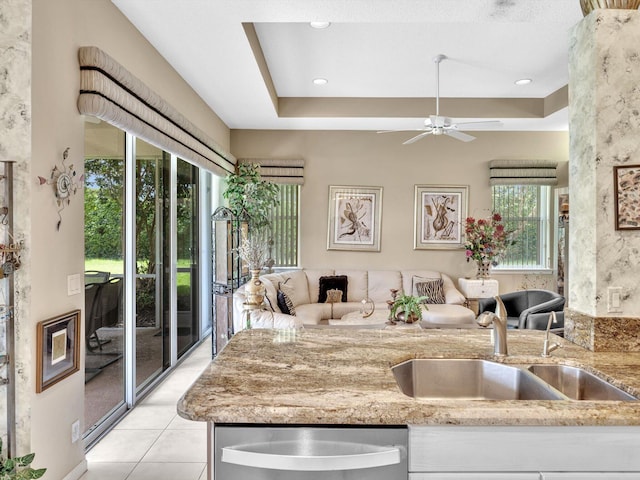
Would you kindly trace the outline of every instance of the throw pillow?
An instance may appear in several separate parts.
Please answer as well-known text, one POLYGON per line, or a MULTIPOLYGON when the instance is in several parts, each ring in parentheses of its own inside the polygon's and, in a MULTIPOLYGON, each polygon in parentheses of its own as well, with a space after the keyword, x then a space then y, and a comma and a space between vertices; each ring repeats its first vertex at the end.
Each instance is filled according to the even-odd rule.
POLYGON ((289 279, 284 282, 280 282, 278 285, 277 300, 278 306, 283 313, 290 315, 296 315, 295 307, 291 299, 291 293, 292 287, 286 284, 289 279))
POLYGON ((327 297, 327 291, 335 289, 342 291, 342 302, 347 302, 347 289, 348 281, 346 275, 340 275, 338 276, 323 276, 319 278, 319 294, 318 303, 326 303, 327 297))
POLYGON ((426 296, 429 298, 422 302, 424 303, 433 304, 445 304, 446 302, 444 293, 443 284, 444 283, 442 279, 435 279, 437 280, 424 281, 416 283, 416 289, 419 296, 426 296))
POLYGON ((412 276, 411 295, 418 296, 419 294, 416 287, 418 283, 423 282, 427 282, 442 279, 440 275, 435 272, 432 273, 438 276, 420 276, 414 275, 412 276))
POLYGON ((341 290, 337 289, 331 289, 326 292, 327 296, 326 303, 341 303, 342 301, 343 292, 341 290))

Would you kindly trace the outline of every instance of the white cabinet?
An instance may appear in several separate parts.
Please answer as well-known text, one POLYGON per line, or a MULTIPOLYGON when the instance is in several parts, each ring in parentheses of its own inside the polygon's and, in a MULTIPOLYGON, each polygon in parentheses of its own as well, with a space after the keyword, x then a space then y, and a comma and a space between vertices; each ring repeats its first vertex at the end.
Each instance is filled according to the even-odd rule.
POLYGON ((477 300, 481 298, 489 298, 497 296, 499 293, 499 284, 497 280, 491 279, 477 279, 459 278, 458 281, 459 288, 467 300, 466 305, 469 308, 476 314, 478 313, 478 304, 477 300))
POLYGON ((410 480, 486 479, 481 475, 488 475, 492 478, 517 478, 515 474, 525 474, 525 479, 541 477, 545 480, 586 480, 605 479, 610 480, 640 478, 640 427, 571 427, 529 426, 409 426, 409 472, 413 475, 410 480), (623 472, 613 474, 600 472, 623 472))
POLYGON ((417 473, 409 475, 409 480, 540 480, 540 474, 536 472, 528 473, 502 473, 488 472, 486 473, 417 473))
POLYGON ((459 289, 467 299, 489 298, 498 295, 499 289, 499 284, 497 280, 493 279, 476 279, 458 278, 459 289))
POLYGON ((639 476, 637 472, 590 472, 575 472, 571 473, 563 472, 543 472, 541 475, 541 480, 633 480, 638 480, 639 476))

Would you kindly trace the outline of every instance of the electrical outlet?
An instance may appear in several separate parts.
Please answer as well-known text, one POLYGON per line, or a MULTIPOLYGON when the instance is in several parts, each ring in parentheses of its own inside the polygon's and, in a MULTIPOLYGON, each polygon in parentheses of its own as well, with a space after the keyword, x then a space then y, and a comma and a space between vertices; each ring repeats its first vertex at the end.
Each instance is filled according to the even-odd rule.
POLYGON ((622 313, 622 287, 608 287, 607 292, 607 309, 608 313, 622 313))
POLYGON ((71 439, 72 443, 74 443, 78 441, 80 437, 80 425, 79 420, 77 420, 72 423, 71 428, 71 439))

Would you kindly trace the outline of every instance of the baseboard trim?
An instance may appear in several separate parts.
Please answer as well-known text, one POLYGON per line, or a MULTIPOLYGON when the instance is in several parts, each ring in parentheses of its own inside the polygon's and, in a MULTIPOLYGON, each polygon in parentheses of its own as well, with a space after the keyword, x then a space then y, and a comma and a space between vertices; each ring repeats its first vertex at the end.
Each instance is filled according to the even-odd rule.
POLYGON ((65 476, 62 480, 79 480, 82 476, 88 469, 88 465, 86 459, 83 459, 74 469, 65 476))

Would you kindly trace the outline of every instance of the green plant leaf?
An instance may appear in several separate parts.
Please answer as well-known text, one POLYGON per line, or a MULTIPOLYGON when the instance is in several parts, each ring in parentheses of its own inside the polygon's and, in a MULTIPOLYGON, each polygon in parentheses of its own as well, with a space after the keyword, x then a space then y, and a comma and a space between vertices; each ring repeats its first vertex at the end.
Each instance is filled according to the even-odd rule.
POLYGON ((21 457, 16 457, 15 459, 19 466, 29 466, 30 463, 32 463, 35 457, 35 453, 31 453, 21 457))
POLYGON ((42 469, 31 469, 31 476, 28 478, 33 479, 37 479, 42 477, 46 471, 48 469, 44 468, 40 468, 42 469))

